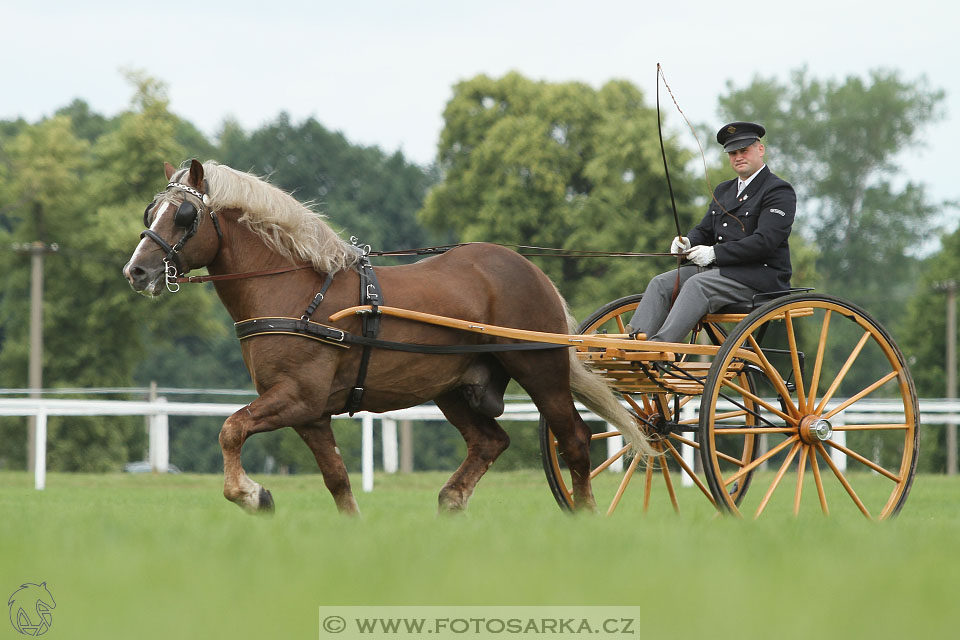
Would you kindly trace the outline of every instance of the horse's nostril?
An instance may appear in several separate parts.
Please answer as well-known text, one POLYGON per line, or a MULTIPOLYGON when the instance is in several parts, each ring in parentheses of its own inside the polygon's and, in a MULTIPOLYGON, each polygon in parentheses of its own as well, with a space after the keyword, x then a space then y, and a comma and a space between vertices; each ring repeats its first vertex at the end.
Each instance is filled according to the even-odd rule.
POLYGON ((123 273, 128 282, 132 284, 142 280, 146 274, 145 270, 137 266, 132 266, 128 264, 123 270, 123 273))

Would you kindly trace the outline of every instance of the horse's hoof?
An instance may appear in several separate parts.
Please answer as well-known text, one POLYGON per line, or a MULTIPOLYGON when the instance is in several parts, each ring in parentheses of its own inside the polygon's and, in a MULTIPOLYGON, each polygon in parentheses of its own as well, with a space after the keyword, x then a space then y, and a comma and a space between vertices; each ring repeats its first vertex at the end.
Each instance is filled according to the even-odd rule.
POLYGON ((258 495, 258 513, 261 513, 271 515, 275 512, 275 505, 270 491, 261 486, 258 495))

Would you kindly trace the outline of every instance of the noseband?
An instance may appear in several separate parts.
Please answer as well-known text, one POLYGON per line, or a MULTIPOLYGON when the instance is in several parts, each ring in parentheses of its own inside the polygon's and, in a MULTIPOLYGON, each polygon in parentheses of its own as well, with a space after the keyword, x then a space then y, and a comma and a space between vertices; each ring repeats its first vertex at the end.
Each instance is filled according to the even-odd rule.
MULTIPOLYGON (((140 235, 141 239, 145 237, 150 239, 159 245, 162 250, 166 252, 164 263, 167 269, 167 279, 176 278, 186 273, 180 255, 187 241, 197 233, 203 214, 207 212, 213 222, 218 238, 218 247, 214 259, 219 253, 223 240, 223 236, 216 212, 209 206, 210 202, 209 196, 190 186, 179 182, 169 182, 166 190, 173 188, 194 196, 200 203, 199 211, 194 203, 185 198, 175 213, 174 221, 175 225, 184 228, 184 233, 178 241, 172 246, 158 234, 148 227, 140 235)), ((150 204, 144 212, 144 223, 147 227, 148 213, 154 204, 150 204)))

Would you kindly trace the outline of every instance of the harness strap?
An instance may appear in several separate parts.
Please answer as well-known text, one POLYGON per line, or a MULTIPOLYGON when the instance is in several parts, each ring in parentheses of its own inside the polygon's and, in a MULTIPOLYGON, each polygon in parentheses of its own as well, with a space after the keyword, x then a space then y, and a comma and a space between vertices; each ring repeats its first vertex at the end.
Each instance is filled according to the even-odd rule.
POLYGON ((313 300, 307 308, 301 318, 304 321, 308 321, 319 305, 323 300, 326 292, 329 288, 333 281, 334 276, 331 272, 327 277, 319 292, 315 296, 313 300))
MULTIPOLYGON (((379 308, 383 303, 382 292, 374 270, 368 258, 364 256, 360 263, 360 294, 361 304, 372 306, 371 313, 362 316, 361 323, 363 337, 368 340, 376 340, 379 333, 381 317, 379 308)), ((351 390, 344 410, 352 416, 360 408, 364 392, 364 384, 371 354, 371 346, 364 343, 355 384, 351 390)))
POLYGON ((281 334, 301 336, 345 348, 352 344, 403 352, 433 355, 460 355, 464 354, 568 348, 575 345, 569 345, 532 341, 501 344, 439 345, 390 341, 351 334, 340 329, 312 321, 286 317, 265 317, 250 319, 235 323, 236 336, 241 340, 262 335, 281 334))

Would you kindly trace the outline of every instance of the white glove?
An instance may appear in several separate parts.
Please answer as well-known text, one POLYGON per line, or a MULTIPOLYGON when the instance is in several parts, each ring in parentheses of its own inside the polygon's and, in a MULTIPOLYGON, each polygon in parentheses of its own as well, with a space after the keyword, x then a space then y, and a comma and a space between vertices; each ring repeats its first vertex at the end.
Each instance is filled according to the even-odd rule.
POLYGON ((685 253, 691 249, 691 243, 687 237, 677 237, 673 239, 670 250, 670 253, 675 254, 685 253))
POLYGON ((715 252, 714 247, 703 245, 694 246, 688 253, 687 258, 700 267, 705 267, 715 261, 715 252))

